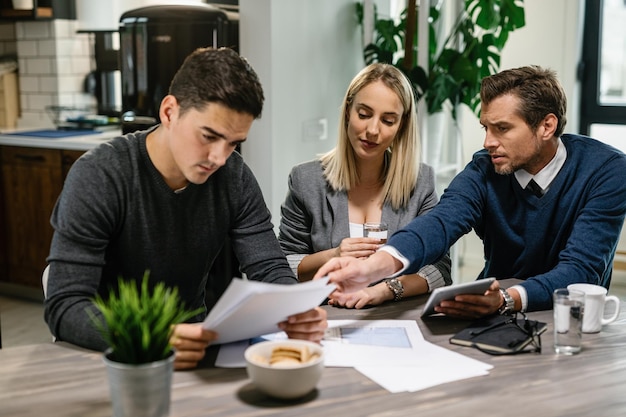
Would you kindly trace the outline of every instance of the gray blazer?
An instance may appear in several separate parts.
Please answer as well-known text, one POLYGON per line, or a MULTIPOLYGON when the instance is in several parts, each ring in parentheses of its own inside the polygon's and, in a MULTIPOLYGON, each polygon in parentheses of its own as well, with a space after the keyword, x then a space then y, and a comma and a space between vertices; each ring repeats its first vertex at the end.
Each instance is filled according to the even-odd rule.
MULTIPOLYGON (((288 192, 285 200, 281 207, 281 218, 279 230, 279 242, 293 270, 297 275, 297 267, 304 256, 338 246, 343 239, 350 236, 347 192, 333 190, 323 176, 323 170, 319 159, 297 165, 291 171, 288 181, 288 192)), ((417 183, 407 207, 396 211, 387 202, 383 207, 381 221, 387 224, 390 235, 408 223, 414 218, 427 212, 437 204, 438 200, 434 186, 434 170, 426 164, 421 164, 417 183)), ((437 287, 451 284, 451 262, 449 256, 447 254, 432 266, 426 266, 419 273, 427 278, 430 290, 437 287), (431 277, 427 277, 431 273, 435 274, 431 277)))

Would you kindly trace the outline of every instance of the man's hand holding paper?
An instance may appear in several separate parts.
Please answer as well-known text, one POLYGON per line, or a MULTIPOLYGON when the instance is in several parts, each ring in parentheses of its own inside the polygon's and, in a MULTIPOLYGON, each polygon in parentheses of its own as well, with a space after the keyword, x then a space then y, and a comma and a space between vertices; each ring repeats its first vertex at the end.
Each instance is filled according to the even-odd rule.
POLYGON ((320 341, 327 326, 326 312, 318 307, 335 288, 334 284, 329 286, 327 278, 294 285, 279 285, 234 278, 229 286, 203 323, 203 328, 216 332, 218 336, 214 343, 227 343, 247 339, 282 330, 290 337, 315 341, 320 341))
POLYGON ((327 319, 327 311, 319 307, 317 307, 308 311, 290 316, 287 320, 278 324, 279 328, 287 334, 289 338, 296 339, 302 339, 320 343, 328 326, 327 319))

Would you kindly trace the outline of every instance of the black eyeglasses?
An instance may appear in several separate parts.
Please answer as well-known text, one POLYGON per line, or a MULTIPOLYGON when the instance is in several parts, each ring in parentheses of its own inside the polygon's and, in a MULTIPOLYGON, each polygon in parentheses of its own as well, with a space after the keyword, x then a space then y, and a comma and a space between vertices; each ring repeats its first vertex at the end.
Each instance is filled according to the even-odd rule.
POLYGON ((486 348, 476 344, 475 347, 483 352, 495 355, 499 355, 523 353, 541 353, 541 338, 539 328, 539 322, 528 319, 524 312, 516 312, 515 315, 507 316, 502 320, 492 324, 479 330, 471 331, 469 334, 472 338, 480 335, 484 335, 490 332, 500 332, 503 327, 507 326, 520 332, 502 332, 502 337, 510 340, 502 340, 504 346, 510 349, 497 350, 486 348), (526 348, 530 345, 530 349, 526 348))

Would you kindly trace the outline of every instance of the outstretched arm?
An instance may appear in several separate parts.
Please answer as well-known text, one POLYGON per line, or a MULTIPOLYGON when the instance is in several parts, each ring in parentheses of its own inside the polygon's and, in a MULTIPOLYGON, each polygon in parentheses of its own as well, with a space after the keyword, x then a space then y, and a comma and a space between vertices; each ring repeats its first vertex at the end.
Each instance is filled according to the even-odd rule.
POLYGON ((329 277, 329 281, 337 285, 337 292, 353 292, 363 288, 371 283, 392 275, 401 270, 403 266, 401 262, 388 253, 383 251, 379 251, 366 259, 358 259, 351 257, 347 257, 333 258, 319 269, 314 278, 329 277))

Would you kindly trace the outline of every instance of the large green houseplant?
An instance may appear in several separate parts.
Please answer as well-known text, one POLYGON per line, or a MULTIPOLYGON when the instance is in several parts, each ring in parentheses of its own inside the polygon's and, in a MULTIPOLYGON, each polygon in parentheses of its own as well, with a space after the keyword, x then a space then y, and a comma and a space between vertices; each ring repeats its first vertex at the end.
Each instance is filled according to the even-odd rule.
POLYGON ((91 319, 109 347, 104 356, 104 361, 107 368, 114 417, 157 417, 169 415, 174 355, 170 340, 174 325, 185 321, 199 313, 201 309, 193 311, 185 310, 179 297, 177 288, 168 288, 161 282, 150 288, 148 270, 140 283, 130 280, 119 279, 117 290, 111 290, 106 298, 98 295, 94 299, 94 303, 101 315, 88 310, 91 319))
MULTIPOLYGON (((459 104, 465 104, 477 115, 479 111, 479 91, 482 78, 499 71, 501 52, 506 43, 511 32, 525 25, 525 18, 523 0, 465 0, 448 32, 441 33, 441 13, 443 0, 435 1, 429 9, 429 34, 428 69, 417 65, 417 52, 418 16, 421 11, 414 0, 409 0, 407 7, 402 13, 399 20, 379 18, 374 10, 374 28, 373 41, 364 47, 364 58, 366 63, 379 62, 387 62, 402 69, 414 84, 419 99, 425 100, 428 115, 442 111, 445 102, 450 106, 453 116, 456 120, 456 109, 459 104)), ((363 19, 363 3, 357 3, 357 15, 362 25, 363 19)), ((448 0, 445 4, 449 5, 453 3, 448 0)))

